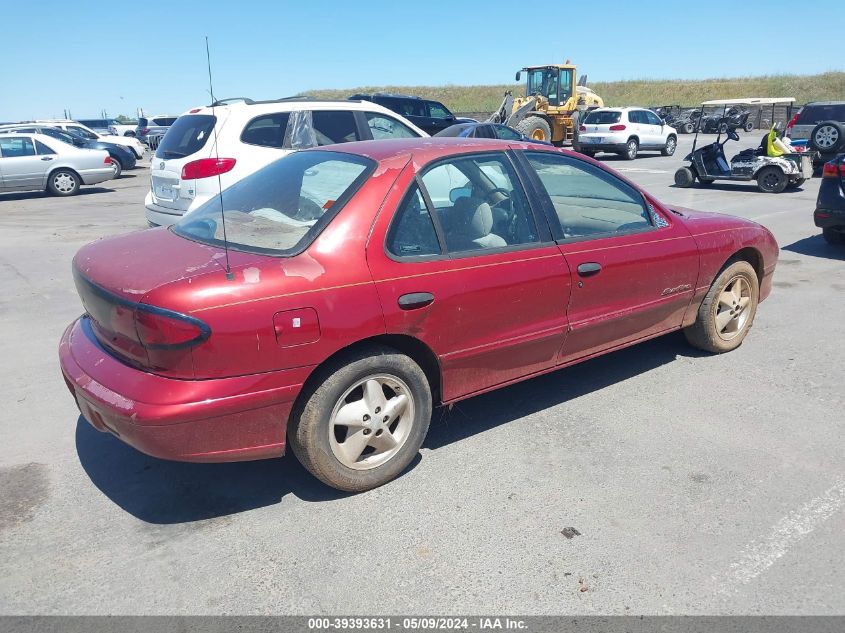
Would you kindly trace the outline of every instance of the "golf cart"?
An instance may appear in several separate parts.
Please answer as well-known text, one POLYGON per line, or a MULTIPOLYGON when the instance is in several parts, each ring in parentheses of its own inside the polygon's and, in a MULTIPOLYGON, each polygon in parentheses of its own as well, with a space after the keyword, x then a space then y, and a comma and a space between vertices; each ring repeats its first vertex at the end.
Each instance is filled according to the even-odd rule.
POLYGON ((739 141, 738 129, 745 129, 750 113, 746 110, 734 109, 734 114, 728 115, 728 106, 790 104, 795 100, 791 98, 756 98, 751 99, 734 99, 703 102, 702 106, 723 106, 723 113, 717 124, 718 133, 715 142, 696 148, 699 133, 702 127, 700 119, 696 127, 692 152, 684 158, 691 163, 677 170, 674 177, 675 184, 679 187, 692 187, 696 179, 703 185, 708 185, 717 180, 747 181, 756 180, 760 190, 769 193, 780 193, 788 187, 797 187, 813 176, 812 152, 794 152, 772 149, 772 143, 767 133, 758 147, 744 150, 727 162, 723 146, 729 140, 739 141), (725 138, 720 142, 724 130, 725 138))

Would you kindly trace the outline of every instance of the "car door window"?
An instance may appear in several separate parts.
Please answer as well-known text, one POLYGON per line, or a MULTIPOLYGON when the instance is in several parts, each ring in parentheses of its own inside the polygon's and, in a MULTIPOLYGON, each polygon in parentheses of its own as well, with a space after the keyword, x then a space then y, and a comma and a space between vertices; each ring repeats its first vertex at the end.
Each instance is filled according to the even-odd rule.
POLYGON ((89 131, 84 128, 77 126, 67 126, 67 129, 75 132, 84 138, 94 140, 98 138, 96 135, 89 131))
POLYGON ((522 136, 519 133, 504 125, 495 125, 491 127, 493 127, 495 131, 495 137, 504 140, 521 140, 522 136))
POLYGON ((388 116, 378 113, 366 112, 365 115, 369 128, 374 140, 394 138, 417 138, 419 135, 406 125, 388 116))
POLYGON ((649 111, 645 111, 645 115, 649 124, 658 126, 662 126, 662 122, 659 118, 655 113, 649 111))
POLYGON ((421 192, 418 186, 414 184, 406 195, 394 217, 387 238, 387 251, 397 257, 415 257, 441 254, 441 249, 432 219, 421 192))
POLYGON ((526 196, 508 159, 504 154, 497 153, 454 158, 441 162, 425 171, 422 177, 423 184, 442 228, 447 250, 453 253, 501 248, 539 242, 536 226, 526 196))
POLYGON ((445 119, 451 117, 451 114, 443 105, 436 102, 428 102, 429 114, 432 118, 445 119))
POLYGON ((55 151, 42 142, 36 139, 35 144, 38 155, 55 155, 56 153, 55 151))
POLYGON ((603 169, 579 160, 559 155, 535 152, 527 152, 525 156, 536 172, 548 196, 554 211, 553 220, 557 221, 557 229, 562 239, 583 238, 647 229, 652 227, 651 217, 641 194, 634 188, 603 169))
POLYGON ((241 141, 247 144, 278 148, 284 147, 285 134, 290 116, 289 112, 283 112, 259 116, 249 122, 245 127, 241 135, 241 141))
POLYGON ((311 115, 318 146, 361 140, 358 133, 354 115, 352 111, 326 111, 314 110, 311 115))
POLYGON ((18 138, 4 138, 0 139, 0 152, 2 152, 2 156, 6 158, 32 156, 36 155, 35 148, 31 139, 27 137, 22 137, 18 138))

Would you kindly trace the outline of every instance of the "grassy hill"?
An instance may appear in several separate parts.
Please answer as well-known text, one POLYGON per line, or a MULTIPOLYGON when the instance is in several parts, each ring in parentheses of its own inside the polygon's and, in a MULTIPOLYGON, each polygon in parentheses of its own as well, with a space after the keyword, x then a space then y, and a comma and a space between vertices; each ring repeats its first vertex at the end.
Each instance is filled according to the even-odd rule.
MULTIPOLYGON (((695 105, 705 100, 750 97, 795 97, 798 105, 811 101, 845 99, 845 72, 833 71, 815 75, 784 75, 696 80, 631 80, 612 82, 592 82, 588 85, 602 97, 607 105, 695 105)), ((344 98, 356 92, 370 92, 383 91, 423 96, 441 101, 455 112, 490 112, 498 107, 506 90, 512 90, 521 95, 524 85, 504 84, 498 85, 457 86, 370 86, 336 90, 312 90, 304 94, 320 98, 344 98)))

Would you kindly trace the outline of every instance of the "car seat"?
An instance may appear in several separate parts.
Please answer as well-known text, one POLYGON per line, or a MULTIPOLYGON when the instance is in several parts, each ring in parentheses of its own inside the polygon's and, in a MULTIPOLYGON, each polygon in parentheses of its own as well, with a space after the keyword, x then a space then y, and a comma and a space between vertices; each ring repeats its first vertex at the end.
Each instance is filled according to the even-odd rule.
POLYGON ((454 247, 463 250, 470 250, 482 248, 494 248, 507 246, 505 239, 492 232, 494 221, 492 209, 489 204, 478 198, 470 197, 461 197, 456 200, 454 207, 457 223, 454 234, 447 233, 447 242, 454 243, 454 247))

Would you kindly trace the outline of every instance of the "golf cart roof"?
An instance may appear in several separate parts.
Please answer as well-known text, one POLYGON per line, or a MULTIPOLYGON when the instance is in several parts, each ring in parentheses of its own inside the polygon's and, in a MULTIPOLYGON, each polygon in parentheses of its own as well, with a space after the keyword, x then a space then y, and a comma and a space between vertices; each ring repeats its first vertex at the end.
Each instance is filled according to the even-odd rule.
POLYGON ((795 102, 795 98, 788 98, 784 97, 780 98, 750 98, 728 99, 704 101, 701 105, 704 106, 741 105, 763 105, 786 104, 790 104, 795 102))

